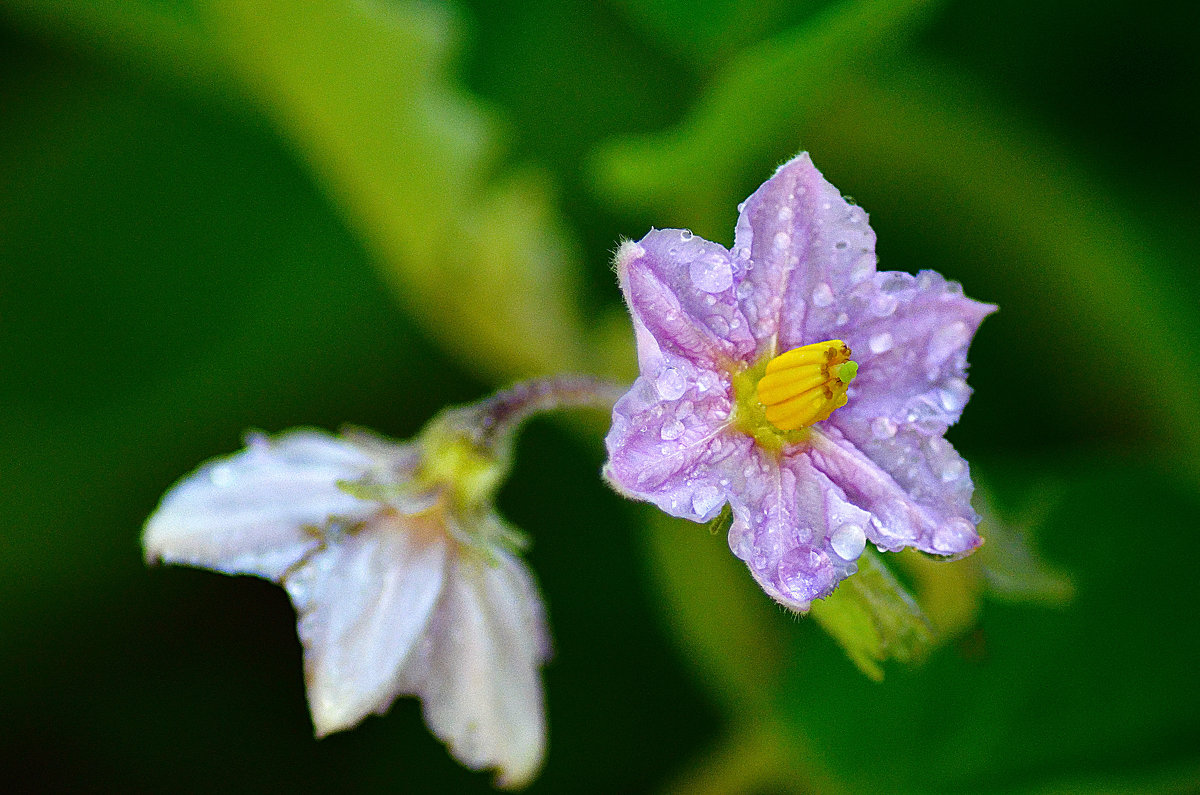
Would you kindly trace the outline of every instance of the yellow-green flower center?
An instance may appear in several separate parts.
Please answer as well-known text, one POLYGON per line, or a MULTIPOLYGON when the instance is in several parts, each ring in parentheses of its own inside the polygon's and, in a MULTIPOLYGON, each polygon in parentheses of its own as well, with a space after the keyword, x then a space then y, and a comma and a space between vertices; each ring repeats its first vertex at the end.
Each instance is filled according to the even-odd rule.
POLYGON ((858 365, 850 359, 851 351, 842 340, 829 340, 796 348, 767 360, 761 360, 733 377, 736 409, 735 421, 740 430, 752 436, 768 449, 777 449, 786 443, 802 441, 804 429, 829 417, 832 412, 847 403, 847 387, 856 374, 858 365))

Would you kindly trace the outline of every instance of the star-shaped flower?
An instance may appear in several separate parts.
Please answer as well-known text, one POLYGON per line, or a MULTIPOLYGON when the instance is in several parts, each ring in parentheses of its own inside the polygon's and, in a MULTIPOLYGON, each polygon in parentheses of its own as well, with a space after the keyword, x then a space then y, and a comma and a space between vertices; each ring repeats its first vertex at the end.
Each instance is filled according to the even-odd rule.
POLYGON ((473 769, 496 768, 500 786, 522 787, 536 775, 544 754, 545 732, 540 668, 549 655, 549 640, 539 594, 530 572, 513 551, 516 534, 491 510, 491 498, 505 463, 490 456, 449 412, 415 443, 397 443, 357 431, 338 438, 318 431, 296 431, 273 438, 251 437, 246 450, 208 463, 173 487, 146 525, 144 542, 148 559, 263 577, 284 585, 297 611, 310 709, 317 736, 352 727, 370 713, 384 713, 399 694, 419 697, 427 724, 460 762, 473 769))
POLYGON ((624 242, 615 257, 620 283, 633 319, 641 375, 614 409, 605 474, 620 493, 653 503, 670 514, 700 522, 715 519, 727 502, 734 514, 728 543, 768 594, 787 607, 803 612, 853 572, 867 540, 888 551, 910 546, 941 556, 960 556, 979 546, 968 465, 942 436, 958 420, 971 392, 965 381, 966 350, 982 319, 996 308, 963 297, 960 286, 930 271, 913 274, 876 270, 875 239, 864 211, 846 201, 803 154, 783 166, 740 207, 733 251, 680 230, 653 230, 638 243, 624 242))

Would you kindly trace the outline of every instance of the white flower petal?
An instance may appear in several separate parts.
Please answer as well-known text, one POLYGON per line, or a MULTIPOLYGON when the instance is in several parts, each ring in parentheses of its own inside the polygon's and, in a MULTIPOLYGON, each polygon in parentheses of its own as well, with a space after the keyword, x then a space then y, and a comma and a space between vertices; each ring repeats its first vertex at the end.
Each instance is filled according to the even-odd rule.
POLYGON ((371 712, 384 713, 398 694, 400 674, 425 626, 442 589, 446 569, 447 541, 441 529, 422 519, 384 514, 359 529, 333 541, 312 556, 286 578, 285 585, 299 615, 297 630, 304 648, 306 682, 311 713, 318 737, 353 726, 371 712))
POLYGON ((143 539, 147 559, 206 567, 232 574, 252 574, 275 580, 320 543, 319 532, 331 520, 359 521, 373 509, 372 504, 356 499, 338 488, 337 481, 361 477, 372 462, 349 443, 317 431, 298 431, 270 440, 261 437, 251 438, 245 451, 209 462, 171 488, 147 523, 143 539))
POLYGON ((520 561, 500 552, 494 565, 475 556, 454 561, 443 597, 428 627, 426 637, 404 675, 404 687, 422 699, 425 718, 431 730, 448 745, 454 757, 470 769, 497 768, 497 786, 517 788, 529 783, 541 767, 545 748, 545 721, 539 668, 551 652, 539 595, 530 573, 520 561))

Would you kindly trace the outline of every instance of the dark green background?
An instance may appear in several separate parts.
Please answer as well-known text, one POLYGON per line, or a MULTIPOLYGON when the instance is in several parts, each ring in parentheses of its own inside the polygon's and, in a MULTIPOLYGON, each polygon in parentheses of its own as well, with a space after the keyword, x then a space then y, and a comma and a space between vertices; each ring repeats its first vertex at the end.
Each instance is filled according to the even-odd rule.
MULTIPOLYGON (((1047 559, 1071 575, 1076 597, 1065 607, 982 598, 978 626, 942 644, 923 668, 891 667, 882 685, 864 678, 817 626, 763 607, 786 652, 765 706, 730 707, 687 640, 704 618, 664 598, 647 540, 649 514, 616 498, 596 477, 603 456, 598 425, 534 422, 522 439, 500 509, 535 539, 531 557, 549 605, 557 653, 546 673, 551 751, 534 791, 655 791, 715 763, 711 753, 733 723, 775 715, 806 758, 746 776, 750 791, 1189 792, 1200 788, 1200 597, 1194 552, 1200 515, 1200 191, 1200 31, 1187 4, 1032 1, 926 4, 919 22, 849 38, 870 43, 849 57, 845 40, 814 33, 889 3, 475 2, 459 7, 447 23, 457 40, 445 73, 499 124, 481 182, 532 166, 546 176, 546 198, 578 257, 581 288, 562 300, 583 312, 597 370, 627 353, 601 319, 620 310, 608 259, 617 239, 676 224, 729 244, 736 204, 794 151, 806 147, 826 176, 871 213, 884 268, 939 270, 1002 309, 985 323, 972 350, 973 401, 952 436, 1004 515, 1029 521, 1047 559), (794 44, 809 53, 752 92, 736 78, 742 57, 786 65, 794 44), (712 129, 691 120, 727 100, 740 110, 712 129)), ((207 37, 206 3, 21 1, 0 9, 0 738, 0 776, 42 790, 486 790, 489 777, 462 771, 425 730, 414 701, 321 742, 311 740, 292 611, 281 589, 258 580, 141 564, 140 526, 169 484, 207 457, 236 450, 245 429, 359 423, 403 438, 445 405, 475 399, 517 372, 429 321, 437 302, 414 303, 383 274, 434 272, 388 256, 337 185, 337 158, 320 161, 272 107, 269 88, 171 39, 171 26, 207 37)), ((432 295, 461 293, 455 279, 436 277, 432 295)), ((680 544, 723 545, 699 527, 680 544)), ((358 75, 366 99, 386 75, 358 75)), ((408 8, 374 0, 382 15, 408 8)), ((739 663, 753 680, 754 655, 739 663)))

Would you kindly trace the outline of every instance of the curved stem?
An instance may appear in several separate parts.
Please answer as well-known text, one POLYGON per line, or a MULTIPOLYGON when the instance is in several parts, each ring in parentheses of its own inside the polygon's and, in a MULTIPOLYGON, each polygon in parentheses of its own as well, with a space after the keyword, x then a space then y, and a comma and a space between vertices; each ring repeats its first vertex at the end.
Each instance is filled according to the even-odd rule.
POLYGON ((468 409, 475 413, 477 433, 476 441, 483 446, 494 447, 505 440, 523 422, 535 413, 571 407, 586 407, 608 410, 629 387, 608 380, 586 375, 560 375, 523 381, 500 391, 468 409))

